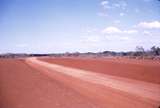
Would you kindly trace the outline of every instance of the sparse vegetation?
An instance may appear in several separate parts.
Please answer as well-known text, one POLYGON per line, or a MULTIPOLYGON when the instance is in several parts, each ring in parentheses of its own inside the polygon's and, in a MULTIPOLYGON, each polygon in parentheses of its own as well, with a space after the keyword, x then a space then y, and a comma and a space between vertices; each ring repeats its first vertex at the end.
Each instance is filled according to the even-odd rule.
POLYGON ((78 52, 72 53, 69 52, 56 54, 23 54, 25 53, 19 54, 15 54, 11 53, 3 54, 0 55, 0 58, 14 58, 29 57, 34 57, 47 56, 62 57, 126 57, 136 59, 149 59, 160 60, 160 48, 155 46, 151 47, 150 50, 146 50, 141 46, 137 46, 135 49, 135 51, 123 52, 122 52, 106 51, 94 53, 92 52, 82 53, 78 52))

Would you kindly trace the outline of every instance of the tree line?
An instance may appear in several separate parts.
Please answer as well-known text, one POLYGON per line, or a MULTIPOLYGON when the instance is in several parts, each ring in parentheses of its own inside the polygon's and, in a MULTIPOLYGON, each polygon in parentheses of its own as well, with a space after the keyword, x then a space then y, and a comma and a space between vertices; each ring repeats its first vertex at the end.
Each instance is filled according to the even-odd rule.
POLYGON ((0 58, 17 58, 32 57, 50 56, 57 57, 80 57, 78 56, 85 57, 106 57, 110 56, 115 57, 122 57, 137 58, 144 58, 155 59, 155 58, 159 60, 160 60, 160 47, 158 47, 154 46, 149 49, 150 50, 146 50, 141 46, 137 46, 135 49, 135 51, 121 52, 110 51, 96 52, 97 53, 93 52, 88 52, 84 53, 76 52, 72 53, 68 52, 64 53, 58 53, 54 54, 56 53, 46 54, 32 54, 18 53, 16 54, 12 53, 0 54, 0 58))

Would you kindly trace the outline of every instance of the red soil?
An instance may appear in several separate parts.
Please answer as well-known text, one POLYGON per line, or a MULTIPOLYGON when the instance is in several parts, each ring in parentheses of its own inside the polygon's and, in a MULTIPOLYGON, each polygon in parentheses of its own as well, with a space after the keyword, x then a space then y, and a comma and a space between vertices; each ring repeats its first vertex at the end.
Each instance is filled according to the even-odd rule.
POLYGON ((27 63, 34 68, 35 68, 42 71, 48 76, 53 79, 55 79, 60 82, 61 82, 69 87, 83 95, 84 97, 88 98, 94 102, 94 103, 99 106, 96 108, 136 108, 134 107, 141 108, 157 108, 159 104, 160 100, 159 99, 160 95, 159 90, 160 92, 160 85, 156 84, 148 83, 141 81, 134 80, 130 80, 125 78, 114 77, 108 76, 104 74, 100 74, 73 68, 66 67, 58 65, 52 64, 38 60, 35 58, 28 58, 30 59, 26 59, 26 63, 27 63), (137 91, 137 93, 134 92, 137 91))
MULTIPOLYGON (((148 94, 137 95, 130 93, 132 92, 127 92, 115 89, 114 88, 88 82, 82 80, 74 77, 63 74, 55 70, 55 68, 49 68, 49 65, 45 66, 31 61, 26 62, 25 60, 15 59, 0 59, 0 108, 136 108, 134 107, 141 108, 158 108, 159 100, 154 100, 150 98, 142 97, 148 94)), ((101 73, 133 79, 142 80, 140 81, 150 82, 145 86, 150 87, 151 91, 155 86, 159 87, 160 81, 160 63, 152 61, 139 60, 119 59, 86 59, 78 58, 80 59, 74 58, 41 58, 41 59, 50 63, 54 63, 67 66, 91 71, 101 73)), ((137 84, 136 80, 135 80, 134 84, 137 84)))
POLYGON ((76 91, 54 79, 47 76, 41 72, 29 66, 25 63, 24 64, 24 60, 12 59, 0 59, 0 108, 99 108, 91 101, 80 94, 76 92, 76 91))
POLYGON ((124 77, 132 79, 140 80, 148 82, 160 84, 160 63, 159 61, 145 60, 138 60, 130 59, 118 58, 120 59, 110 58, 96 59, 90 58, 86 59, 80 58, 44 58, 40 60, 42 60, 46 61, 50 63, 60 64, 61 65, 77 68, 91 71, 96 72, 112 75, 117 76, 124 77))

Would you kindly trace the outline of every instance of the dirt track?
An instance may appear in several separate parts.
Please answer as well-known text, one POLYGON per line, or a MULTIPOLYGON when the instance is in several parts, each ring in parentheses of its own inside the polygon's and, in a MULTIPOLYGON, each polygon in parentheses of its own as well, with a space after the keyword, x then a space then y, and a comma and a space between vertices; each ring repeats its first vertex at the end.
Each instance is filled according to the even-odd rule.
POLYGON ((26 64, 24 60, 12 59, 0 59, 0 108, 98 108, 98 106, 74 90, 60 82, 56 80, 45 75, 43 71, 37 71, 39 70, 33 68, 26 64))
MULTIPOLYGON (((0 63, 1 69, 0 67, 1 80, 0 84, 2 89, 0 93, 1 93, 0 99, 2 108, 10 108, 11 106, 15 106, 11 108, 36 108, 34 107, 43 108, 54 108, 52 107, 59 108, 83 108, 136 108, 134 107, 141 108, 158 108, 160 101, 160 87, 158 78, 156 80, 151 76, 147 76, 148 80, 142 80, 144 78, 143 76, 139 77, 135 76, 133 77, 129 77, 130 73, 127 77, 122 75, 116 75, 112 76, 111 74, 107 74, 101 71, 101 72, 92 71, 91 69, 83 69, 87 67, 81 64, 81 68, 76 67, 76 62, 81 60, 74 60, 74 62, 67 62, 74 65, 74 69, 72 65, 68 67, 68 65, 62 66, 64 63, 61 63, 62 65, 57 65, 62 60, 56 60, 57 64, 52 64, 38 60, 34 58, 30 58, 26 60, 26 64, 23 60, 16 60, 16 62, 12 60, 6 61, 1 61, 0 63), (21 101, 17 101, 18 98, 21 101), (11 70, 13 72, 11 75, 11 70), (140 80, 137 80, 138 77, 140 80)), ((151 72, 155 69, 159 68, 159 64, 150 64, 149 62, 146 64, 138 63, 133 65, 144 67, 150 66, 149 67, 153 65, 154 68, 147 73, 147 75, 152 74, 151 72)), ((55 59, 51 60, 51 58, 49 62, 55 62, 55 59)), ((153 75, 158 73, 158 71, 154 71, 153 75)), ((134 64, 128 62, 126 63, 132 65, 134 64)), ((48 61, 48 59, 44 59, 42 60, 48 61)), ((117 63, 121 63, 120 59, 117 63)), ((90 68, 91 65, 88 65, 90 68)), ((93 60, 89 60, 90 62, 93 60)), ((83 62, 84 64, 87 62, 83 62)), ((138 72, 135 74, 139 74, 138 72)), ((64 58, 65 63, 66 63, 64 58)))
POLYGON ((76 89, 81 93, 85 95, 90 98, 91 97, 95 99, 93 99, 96 103, 96 101, 100 101, 101 105, 105 107, 114 107, 118 105, 120 107, 136 107, 134 106, 141 107, 153 107, 157 105, 157 107, 159 102, 160 96, 160 85, 156 84, 148 83, 140 81, 134 80, 118 77, 111 76, 98 73, 93 73, 93 72, 70 68, 58 65, 46 63, 41 61, 34 58, 32 58, 27 61, 31 65, 36 68, 43 68, 45 72, 46 68, 48 76, 51 76, 71 87, 74 89, 76 89), (69 79, 75 83, 66 83, 69 79), (114 94, 116 99, 111 99, 114 94), (56 74, 50 72, 55 71, 58 73, 56 74), (61 77, 59 78, 57 74, 60 74, 61 74, 61 77), (86 91, 90 92, 87 94, 84 92, 86 91), (78 78, 79 82, 75 82, 78 78), (65 77, 66 75, 68 78, 67 80, 65 77), (83 83, 87 83, 84 85, 82 85, 83 83), (108 95, 109 92, 114 92, 109 94, 108 95), (76 85, 80 85, 81 85, 81 86, 80 87, 76 85), (97 92, 93 92, 95 90, 97 92), (72 77, 72 79, 69 78, 72 77))
POLYGON ((127 59, 123 58, 115 59, 117 58, 95 58, 97 59, 89 58, 86 59, 82 58, 45 58, 40 60, 48 61, 47 62, 61 65, 69 67, 71 67, 86 70, 95 72, 99 73, 103 73, 109 75, 118 76, 127 78, 131 79, 140 80, 148 82, 160 84, 160 65, 160 61, 144 60, 127 59))

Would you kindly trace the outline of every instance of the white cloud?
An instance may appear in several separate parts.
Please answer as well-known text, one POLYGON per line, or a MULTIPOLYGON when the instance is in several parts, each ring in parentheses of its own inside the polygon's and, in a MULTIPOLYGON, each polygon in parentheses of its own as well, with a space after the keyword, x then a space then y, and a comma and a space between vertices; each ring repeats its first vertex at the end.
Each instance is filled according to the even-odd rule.
POLYGON ((102 7, 103 6, 109 3, 107 0, 103 1, 101 3, 102 7))
POLYGON ((136 33, 138 33, 138 31, 136 30, 124 30, 123 33, 131 34, 136 33))
POLYGON ((143 34, 146 35, 151 35, 151 32, 145 30, 144 32, 143 30, 143 34))
POLYGON ((116 27, 110 26, 112 27, 108 27, 103 30, 102 29, 102 33, 107 34, 111 34, 120 33, 131 34, 138 33, 138 31, 136 30, 122 30, 116 27))
POLYGON ((108 27, 103 30, 102 29, 102 33, 106 33, 110 34, 115 33, 121 33, 121 30, 118 28, 114 27, 110 26, 112 27, 108 27))
POLYGON ((125 10, 127 5, 128 4, 124 1, 122 1, 114 3, 111 4, 108 0, 105 0, 100 3, 103 8, 106 9, 112 9, 119 8, 125 10))
POLYGON ((120 1, 110 2, 107 0, 103 0, 105 1, 101 1, 100 4, 102 8, 101 12, 98 13, 99 16, 108 17, 109 16, 108 12, 109 14, 110 10, 121 10, 122 12, 118 15, 123 16, 126 14, 122 11, 126 10, 127 4, 125 1, 120 1))
POLYGON ((120 16, 124 16, 125 14, 124 13, 120 13, 120 16))
POLYGON ((154 21, 152 22, 140 22, 137 26, 137 27, 149 29, 160 29, 160 21, 154 21))
POLYGON ((112 4, 112 8, 119 8, 125 10, 127 5, 128 4, 124 1, 119 1, 121 2, 115 3, 112 4))
POLYGON ((118 3, 113 4, 114 7, 120 8, 122 6, 118 3))
POLYGON ((110 3, 106 0, 104 1, 103 1, 100 3, 103 8, 104 9, 108 9, 113 8, 108 4, 110 3))

